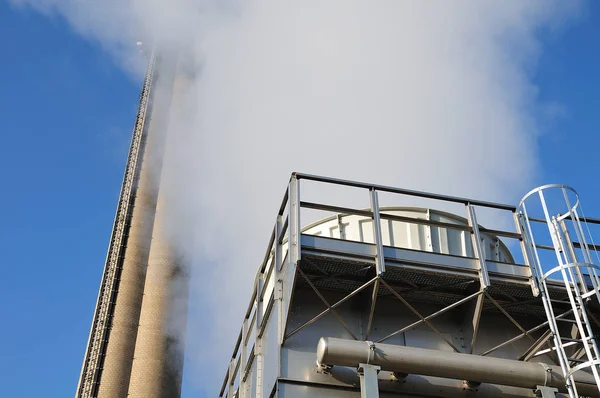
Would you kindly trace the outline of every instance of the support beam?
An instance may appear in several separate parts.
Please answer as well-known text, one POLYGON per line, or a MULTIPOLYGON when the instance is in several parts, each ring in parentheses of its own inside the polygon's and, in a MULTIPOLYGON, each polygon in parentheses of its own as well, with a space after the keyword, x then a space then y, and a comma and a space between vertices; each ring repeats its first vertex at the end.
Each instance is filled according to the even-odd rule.
POLYGON ((288 339, 305 328, 309 326, 324 316, 332 310, 338 307, 368 287, 375 282, 379 278, 375 277, 352 292, 313 318, 307 322, 292 331, 285 336, 284 340, 288 339))
POLYGON ((415 327, 422 323, 425 323, 433 318, 442 314, 482 294, 481 292, 477 292, 456 302, 434 313, 429 315, 424 318, 419 320, 382 338, 377 341, 379 343, 389 339, 397 335, 415 327))
POLYGON ((526 362, 533 358, 538 351, 553 337, 550 329, 549 329, 539 337, 524 353, 519 359, 526 362))
MULTIPOLYGON (((540 329, 548 326, 549 322, 546 321, 542 323, 502 343, 480 354, 481 356, 485 356, 505 346, 513 343, 523 338, 540 329)), ((572 310, 569 310, 555 317, 556 320, 561 319, 572 313, 572 310)))
POLYGON ((377 299, 379 291, 379 285, 380 283, 379 278, 375 281, 373 288, 371 299, 371 302, 366 331, 364 335, 365 340, 368 340, 372 327, 375 309, 376 307, 377 299))
POLYGON ((556 398, 556 393, 559 391, 555 388, 544 386, 537 386, 536 393, 536 397, 543 398, 556 398))
POLYGON ((326 306, 329 311, 334 314, 334 315, 338 320, 346 331, 356 340, 359 338, 352 332, 339 313, 333 309, 326 298, 322 294, 318 289, 310 280, 306 274, 298 267, 298 273, 302 276, 317 295, 326 306))
POLYGON ((503 308, 501 304, 496 301, 489 293, 485 292, 486 297, 493 303, 495 307, 503 313, 521 332, 526 334, 529 339, 533 340, 533 337, 527 335, 527 332, 525 328, 517 321, 503 308))
POLYGON ((447 338, 429 321, 428 317, 425 317, 409 303, 400 295, 388 284, 381 278, 381 283, 398 299, 414 314, 419 317, 420 321, 424 323, 445 342, 456 352, 460 352, 460 350, 447 338))
POLYGON ((469 304, 469 308, 466 312, 463 324, 463 334, 465 347, 464 348, 464 352, 471 354, 473 353, 478 333, 485 296, 481 294, 469 304))
POLYGON ((378 377, 378 373, 381 367, 368 364, 361 363, 358 368, 358 372, 360 380, 361 392, 361 398, 379 398, 378 377))

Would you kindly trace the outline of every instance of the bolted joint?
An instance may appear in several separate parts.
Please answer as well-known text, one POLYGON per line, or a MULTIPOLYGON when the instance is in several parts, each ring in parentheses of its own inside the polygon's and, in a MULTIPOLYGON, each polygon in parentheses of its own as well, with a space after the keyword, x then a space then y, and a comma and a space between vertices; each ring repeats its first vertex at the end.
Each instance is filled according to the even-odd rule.
POLYGON ((468 380, 464 380, 463 383, 466 389, 472 390, 476 390, 480 387, 481 383, 481 382, 470 381, 468 380))
POLYGON ((333 367, 333 366, 322 364, 321 365, 318 361, 316 364, 317 369, 316 372, 320 374, 328 375, 332 375, 331 374, 333 367))
POLYGON ((361 363, 357 369, 357 373, 362 376, 364 376, 366 371, 367 373, 373 371, 377 373, 381 370, 381 367, 379 366, 368 364, 363 364, 361 363))

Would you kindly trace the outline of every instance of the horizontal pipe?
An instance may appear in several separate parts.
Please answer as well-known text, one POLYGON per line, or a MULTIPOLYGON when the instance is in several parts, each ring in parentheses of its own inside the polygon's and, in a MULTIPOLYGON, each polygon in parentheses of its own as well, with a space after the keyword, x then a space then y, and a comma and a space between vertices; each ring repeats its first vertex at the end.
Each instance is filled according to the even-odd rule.
MULTIPOLYGON (((504 359, 402 346, 325 337, 320 339, 317 349, 317 360, 319 364, 329 366, 344 366, 357 367, 361 362, 380 366, 382 370, 395 372, 503 385, 534 389, 538 386, 548 386, 556 388, 562 392, 566 392, 565 381, 560 368, 536 363, 504 359)), ((579 394, 594 397, 600 397, 600 393, 591 374, 580 372, 574 376, 579 394)))

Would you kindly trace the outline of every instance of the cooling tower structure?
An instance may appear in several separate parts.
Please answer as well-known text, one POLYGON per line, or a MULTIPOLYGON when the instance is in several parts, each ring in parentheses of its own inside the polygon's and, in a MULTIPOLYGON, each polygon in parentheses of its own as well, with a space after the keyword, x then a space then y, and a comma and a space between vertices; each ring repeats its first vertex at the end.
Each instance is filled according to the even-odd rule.
POLYGON ((151 56, 148 70, 144 81, 130 149, 94 316, 77 390, 76 397, 116 398, 120 397, 159 398, 180 396, 183 363, 181 330, 185 330, 185 319, 174 319, 173 314, 185 313, 186 302, 180 298, 187 290, 187 279, 171 243, 168 222, 169 197, 165 182, 165 175, 170 154, 169 148, 173 133, 169 132, 170 116, 178 100, 178 86, 184 78, 176 59, 163 52, 161 58, 151 56))
POLYGON ((262 263, 254 281, 254 289, 218 396, 223 398, 318 397, 465 397, 507 398, 526 397, 600 397, 599 356, 596 336, 600 328, 600 289, 598 249, 591 238, 591 230, 600 226, 600 219, 584 218, 576 191, 564 185, 548 185, 529 192, 518 206, 500 204, 318 176, 294 173, 284 196, 262 263), (300 196, 305 183, 311 186, 306 192, 329 192, 332 186, 354 191, 370 201, 370 208, 348 208, 332 204, 333 197, 309 201, 300 196), (382 197, 390 203, 434 204, 430 207, 382 207, 379 203, 382 197), (302 228, 306 216, 317 221, 302 228))

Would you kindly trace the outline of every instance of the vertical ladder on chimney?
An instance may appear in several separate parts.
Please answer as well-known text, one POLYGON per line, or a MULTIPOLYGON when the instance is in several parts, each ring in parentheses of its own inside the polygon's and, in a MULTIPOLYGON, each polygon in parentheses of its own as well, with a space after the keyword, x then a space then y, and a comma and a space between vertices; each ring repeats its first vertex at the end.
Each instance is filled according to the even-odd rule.
POLYGON ((92 398, 96 396, 106 348, 108 332, 111 324, 114 309, 115 295, 118 289, 119 273, 122 266, 124 244, 128 230, 131 213, 131 201, 134 196, 139 170, 139 160, 142 156, 145 131, 145 120, 150 101, 152 85, 154 76, 155 56, 153 52, 149 57, 147 72, 143 83, 137 117, 136 119, 124 176, 118 203, 98 297, 76 393, 76 398, 92 398))
POLYGON ((588 371, 592 373, 600 392, 600 353, 586 306, 591 300, 597 300, 600 304, 600 269, 594 261, 590 247, 597 249, 593 242, 585 221, 579 214, 581 208, 578 194, 569 186, 553 184, 537 188, 528 193, 521 201, 518 208, 518 217, 524 242, 524 255, 528 261, 545 309, 553 339, 554 349, 565 379, 570 398, 579 398, 574 380, 574 374, 579 371, 588 371), (548 280, 551 275, 563 281, 567 297, 558 300, 555 293, 551 294, 548 288, 548 280), (546 250, 554 251, 557 262, 553 268, 544 271, 543 265, 548 260, 541 251, 546 250), (545 223, 553 246, 536 243, 535 238, 545 234, 545 223), (565 307, 570 308, 571 318, 555 317, 564 311, 565 307), (559 322, 567 321, 571 328, 559 327, 559 322), (553 215, 549 209, 550 207, 563 210, 553 215), (536 209, 544 217, 535 217, 536 209), (536 224, 542 225, 541 230, 532 226, 536 224), (577 240, 573 241, 573 231, 577 240), (592 242, 590 246, 588 239, 592 242))

